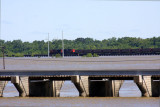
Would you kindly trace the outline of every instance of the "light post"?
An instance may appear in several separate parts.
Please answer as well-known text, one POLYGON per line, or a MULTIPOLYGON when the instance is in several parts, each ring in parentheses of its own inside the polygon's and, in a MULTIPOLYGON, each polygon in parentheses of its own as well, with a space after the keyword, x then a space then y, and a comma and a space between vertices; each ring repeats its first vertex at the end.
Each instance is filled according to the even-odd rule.
POLYGON ((44 39, 48 42, 48 51, 47 49, 48 56, 49 58, 49 51, 50 53, 49 48, 50 50, 49 43, 49 32, 48 34, 48 38, 44 39))
MULTIPOLYGON (((0 1, 0 41, 1 39, 1 0, 0 1)), ((2 46, 2 42, 0 45, 2 46)))
POLYGON ((64 48, 63 35, 63 29, 62 32, 62 55, 64 59, 64 48))
POLYGON ((49 32, 48 34, 48 58, 49 56, 49 32))
POLYGON ((5 47, 1 46, 0 47, 2 51, 3 57, 3 69, 5 69, 5 65, 4 52, 4 48, 5 47))

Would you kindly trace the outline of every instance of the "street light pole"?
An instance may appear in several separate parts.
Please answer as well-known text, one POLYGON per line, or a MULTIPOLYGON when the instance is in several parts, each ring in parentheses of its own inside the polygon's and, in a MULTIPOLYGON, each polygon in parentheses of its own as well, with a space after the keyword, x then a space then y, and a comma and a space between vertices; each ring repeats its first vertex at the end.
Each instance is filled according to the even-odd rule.
POLYGON ((63 53, 63 59, 64 57, 64 47, 63 36, 63 29, 62 31, 62 53, 63 51, 62 55, 63 53))
POLYGON ((63 29, 62 32, 62 45, 63 57, 64 59, 64 47, 63 36, 63 29))
MULTIPOLYGON (((1 39, 1 0, 0 1, 0 41, 1 39)), ((2 41, 0 45, 2 46, 2 41)))
POLYGON ((4 53, 4 47, 2 47, 3 51, 3 69, 5 69, 5 64, 4 53))
MULTIPOLYGON (((3 69, 5 69, 5 64, 4 51, 4 46, 2 46, 2 41, 1 42, 0 46, 1 45, 0 47, 2 51, 3 57, 3 69)), ((0 40, 3 40, 1 38, 1 0, 0 1, 0 40)))
POLYGON ((48 34, 48 58, 49 56, 49 32, 48 34))
POLYGON ((3 69, 5 69, 5 60, 4 51, 4 47, 2 46, 0 46, 2 52, 3 60, 3 69))

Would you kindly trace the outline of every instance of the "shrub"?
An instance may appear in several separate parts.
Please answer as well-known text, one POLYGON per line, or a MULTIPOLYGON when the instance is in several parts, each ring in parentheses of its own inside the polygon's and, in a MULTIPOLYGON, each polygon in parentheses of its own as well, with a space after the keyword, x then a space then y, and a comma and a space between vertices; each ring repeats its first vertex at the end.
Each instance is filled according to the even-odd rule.
POLYGON ((99 54, 98 56, 95 52, 93 55, 93 57, 99 57, 99 54))
POLYGON ((57 58, 62 56, 60 54, 56 54, 55 57, 57 58))
POLYGON ((34 53, 33 54, 32 52, 31 57, 34 57, 34 53))
POLYGON ((16 57, 24 57, 24 55, 20 53, 16 53, 15 56, 16 57))
POLYGON ((84 57, 86 57, 86 55, 81 56, 84 57))
POLYGON ((93 53, 89 53, 85 56, 88 57, 93 57, 92 54, 93 53))
POLYGON ((13 53, 8 53, 8 57, 13 57, 13 53))

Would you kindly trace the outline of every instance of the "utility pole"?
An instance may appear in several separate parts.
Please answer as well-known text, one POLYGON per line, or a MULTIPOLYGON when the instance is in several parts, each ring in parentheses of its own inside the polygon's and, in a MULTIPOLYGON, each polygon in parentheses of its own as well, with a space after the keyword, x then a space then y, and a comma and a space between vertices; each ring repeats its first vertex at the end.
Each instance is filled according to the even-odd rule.
POLYGON ((153 43, 155 49, 156 41, 155 37, 154 36, 153 39, 153 43))
POLYGON ((5 69, 5 64, 4 53, 4 47, 2 47, 3 51, 3 69, 5 69))
POLYGON ((49 32, 48 34, 48 58, 49 56, 49 32))
POLYGON ((62 53, 63 51, 62 55, 64 59, 64 48, 63 35, 63 29, 62 32, 62 53))
MULTIPOLYGON (((1 39, 1 0, 0 1, 0 41, 1 39)), ((2 41, 0 45, 2 46, 2 41)))
POLYGON ((1 46, 0 47, 2 51, 3 57, 3 69, 5 69, 5 63, 4 50, 4 46, 2 46, 2 42, 1 39, 2 41, 1 36, 1 0, 0 1, 0 37, 1 45, 0 43, 1 46))
POLYGON ((3 60, 3 69, 5 69, 5 60, 4 51, 4 47, 2 46, 0 46, 2 52, 3 60))

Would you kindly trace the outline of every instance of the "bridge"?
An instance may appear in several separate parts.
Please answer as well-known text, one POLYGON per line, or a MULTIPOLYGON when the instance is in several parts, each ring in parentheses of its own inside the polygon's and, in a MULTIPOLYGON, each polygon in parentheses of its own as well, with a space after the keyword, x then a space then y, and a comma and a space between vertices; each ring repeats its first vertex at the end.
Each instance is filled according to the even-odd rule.
POLYGON ((8 81, 10 81, 14 84, 18 91, 21 97, 22 96, 39 96, 54 97, 58 97, 60 94, 60 90, 65 80, 71 80, 74 84, 79 92, 79 95, 82 96, 86 97, 93 96, 105 96, 112 97, 110 96, 118 97, 119 95, 119 90, 125 79, 126 80, 134 80, 134 81, 137 85, 141 91, 143 96, 151 97, 151 96, 155 97, 159 96, 160 92, 159 91, 160 89, 159 85, 160 75, 160 70, 158 69, 139 69, 135 70, 73 70, 67 71, 61 70, 57 71, 45 70, 47 71, 41 70, 10 70, 1 70, 0 77, 0 88, 1 96, 3 95, 3 91, 8 81))
MULTIPOLYGON (((110 57, 104 58, 105 57, 95 59, 91 58, 87 58, 83 59, 84 58, 76 59, 78 58, 50 59, 19 59, 15 58, 6 60, 6 70, 0 69, 0 96, 3 96, 3 91, 8 81, 11 81, 19 92, 19 96, 24 97, 60 97, 60 91, 62 87, 65 80, 70 80, 75 86, 79 92, 79 96, 88 97, 100 96, 101 97, 119 97, 119 91, 125 79, 126 80, 133 80, 136 85, 140 90, 142 94, 142 96, 147 97, 159 97, 160 93, 160 61, 157 56, 151 58, 150 56, 146 57, 146 56, 142 59, 142 55, 136 59, 126 59, 128 57, 117 57, 114 59, 110 57), (58 65, 62 63, 64 65, 58 65), (105 66, 100 66, 104 64, 105 66), (117 66, 116 64, 121 65, 117 66), (93 66, 90 68, 88 67, 93 66)), ((135 58, 135 56, 131 57, 135 58)))

